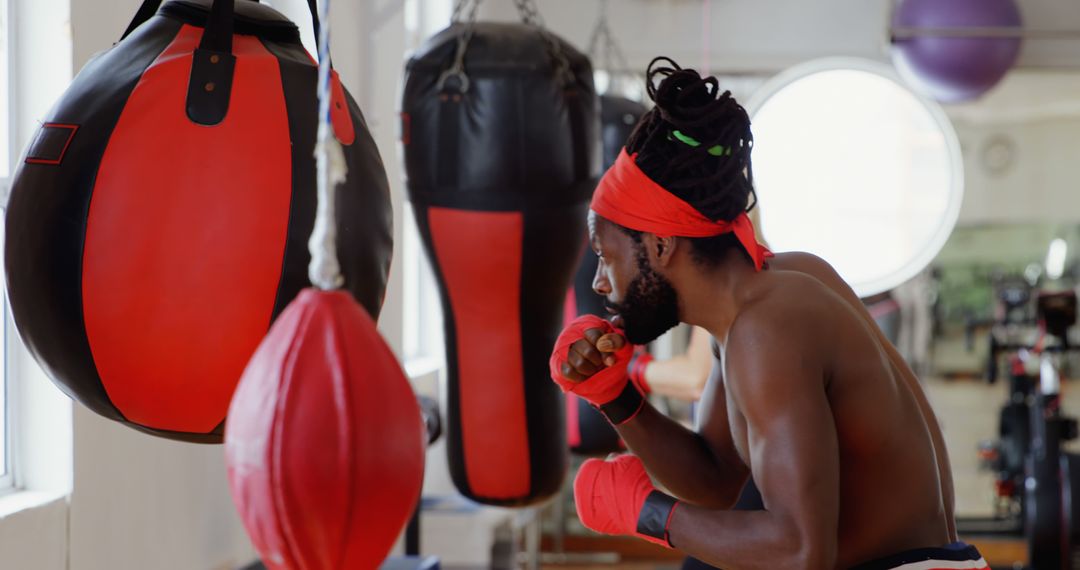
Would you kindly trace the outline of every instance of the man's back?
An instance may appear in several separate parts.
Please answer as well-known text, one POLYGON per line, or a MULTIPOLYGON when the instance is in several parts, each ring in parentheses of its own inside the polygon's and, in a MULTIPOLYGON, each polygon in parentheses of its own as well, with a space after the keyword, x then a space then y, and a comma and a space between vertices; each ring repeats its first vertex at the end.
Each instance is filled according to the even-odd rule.
MULTIPOLYGON (((940 546, 956 540, 952 529, 952 483, 940 432, 920 386, 911 371, 882 336, 853 293, 824 261, 805 254, 781 254, 771 262, 767 298, 749 311, 753 313, 774 312, 763 317, 777 323, 777 310, 785 322, 785 336, 801 338, 799 349, 814 359, 822 372, 821 379, 834 419, 839 449, 839 511, 837 566, 842 568, 913 548, 940 546)), ((749 462, 745 422, 738 409, 737 397, 726 398, 734 440, 742 457, 749 462)), ((737 319, 727 340, 729 348, 736 344, 741 324, 737 319)), ((784 394, 775 394, 776 405, 783 405, 784 394)), ((741 355, 727 353, 727 362, 741 355)), ((785 351, 785 347, 777 346, 770 350, 785 351)))

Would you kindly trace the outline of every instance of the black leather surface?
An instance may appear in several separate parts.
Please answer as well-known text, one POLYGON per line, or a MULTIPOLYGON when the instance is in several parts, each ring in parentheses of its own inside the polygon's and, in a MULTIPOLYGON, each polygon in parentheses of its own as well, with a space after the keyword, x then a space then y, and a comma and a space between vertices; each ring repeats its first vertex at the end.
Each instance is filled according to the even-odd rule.
MULTIPOLYGON (((457 348, 471 340, 457 337, 447 287, 441 286, 447 347, 447 422, 445 428, 452 477, 459 490, 469 498, 490 504, 523 505, 537 502, 559 491, 567 468, 564 400, 546 370, 550 351, 562 326, 562 306, 578 259, 588 200, 600 173, 599 109, 589 59, 559 38, 573 77, 565 82, 556 73, 556 63, 544 38, 533 28, 518 24, 478 23, 463 64, 470 88, 439 90, 439 78, 452 64, 463 25, 455 25, 428 40, 407 64, 402 109, 407 130, 404 158, 408 194, 437 279, 442 283, 442 269, 433 250, 427 212, 433 206, 476 211, 522 211, 523 227, 520 330, 506 333, 521 336, 532 488, 526 496, 507 498, 480 497, 470 489, 463 454, 457 348)), ((485 381, 498 381, 501 372, 494 369, 485 381)), ((513 247, 517 245, 492 243, 491 247, 513 247)))
MULTIPOLYGON (((351 96, 346 92, 350 114, 356 133, 356 141, 344 149, 348 168, 347 181, 337 189, 336 213, 337 221, 337 250, 346 289, 377 320, 384 299, 393 249, 393 214, 390 203, 390 189, 381 157, 361 110, 351 96)), ((291 110, 289 121, 293 160, 293 192, 283 270, 273 314, 275 318, 303 288, 310 286, 307 270, 310 259, 308 240, 314 225, 316 206, 315 184, 316 166, 313 151, 317 130, 317 68, 300 44, 264 41, 264 45, 279 61, 287 107, 291 110)))
MULTIPOLYGON (((128 423, 109 398, 96 368, 84 325, 82 291, 83 250, 89 206, 102 157, 130 95, 148 67, 173 40, 186 21, 168 10, 169 6, 192 6, 201 0, 168 2, 161 12, 136 28, 127 38, 88 62, 43 122, 79 125, 60 165, 22 163, 15 172, 7 215, 5 253, 8 292, 15 320, 24 342, 62 391, 102 416, 128 423)), ((356 132, 356 142, 344 148, 349 170, 348 179, 337 194, 338 250, 347 289, 376 318, 384 297, 392 249, 392 216, 388 184, 379 152, 355 102, 347 94, 347 101, 356 132)), ((298 35, 271 33, 259 38, 280 61, 282 87, 289 112, 293 191, 287 239, 273 315, 277 316, 302 288, 309 286, 307 241, 314 223, 315 198, 316 67, 299 42, 298 35)), ((266 30, 296 29, 294 25, 268 7, 244 0, 238 1, 237 20, 255 23, 265 17, 266 30)), ((222 439, 221 424, 209 433, 169 432, 130 424, 135 429, 167 438, 214 444, 222 439)), ((233 98, 228 105, 244 105, 233 98)))
MULTIPOLYGON (((613 164, 637 122, 647 110, 641 103, 613 95, 600 96, 602 149, 604 167, 608 168, 613 164)), ((583 400, 578 399, 578 427, 580 435, 580 444, 572 448, 573 452, 582 455, 603 455, 621 451, 620 438, 615 430, 600 412, 583 400)), ((574 296, 578 315, 591 314, 605 318, 607 314, 604 308, 603 297, 595 293, 592 287, 599 259, 586 243, 582 257, 574 278, 574 296)))
POLYGON ((124 420, 105 392, 95 366, 84 324, 81 285, 83 248, 90 201, 99 166, 111 134, 132 91, 146 69, 177 35, 181 23, 159 17, 133 33, 128 40, 97 56, 83 68, 43 122, 79 125, 79 130, 72 139, 61 166, 21 162, 15 172, 6 217, 5 259, 8 293, 16 325, 27 348, 66 394, 107 418, 124 420))
POLYGON ((638 121, 648 110, 643 104, 623 97, 606 94, 600 97, 601 121, 601 134, 603 153, 603 162, 605 170, 613 165, 622 149, 626 143, 638 121))

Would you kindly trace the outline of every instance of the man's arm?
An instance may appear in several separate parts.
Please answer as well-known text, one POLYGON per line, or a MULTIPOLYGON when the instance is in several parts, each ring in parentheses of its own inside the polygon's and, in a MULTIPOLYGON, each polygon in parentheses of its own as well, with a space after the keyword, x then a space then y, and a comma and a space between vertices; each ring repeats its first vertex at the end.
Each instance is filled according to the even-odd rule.
POLYGON ((627 367, 632 349, 623 336, 606 321, 589 315, 573 320, 558 338, 549 363, 553 380, 565 390, 573 392, 599 408, 617 428, 624 439, 669 490, 686 501, 716 508, 726 508, 735 503, 748 472, 734 450, 726 420, 726 405, 719 379, 712 380, 708 392, 720 395, 712 398, 707 392, 703 408, 713 420, 705 423, 717 433, 706 432, 704 438, 656 411, 642 396, 628 377, 627 367))
POLYGON ((750 473, 737 454, 731 437, 720 363, 714 359, 713 367, 699 409, 699 433, 692 432, 647 404, 635 418, 617 428, 629 448, 641 458, 651 476, 662 486, 678 498, 689 503, 712 509, 727 509, 734 505, 750 473))
POLYGON ((699 327, 693 327, 686 352, 664 360, 655 360, 649 363, 645 371, 645 380, 653 394, 674 398, 685 401, 698 401, 701 397, 709 377, 713 359, 710 348, 712 337, 707 331, 699 327))
POLYGON ((814 361, 808 340, 785 328, 778 315, 771 325, 757 322, 737 322, 728 347, 727 388, 746 418, 753 476, 765 501, 766 511, 720 511, 679 504, 670 522, 670 541, 675 547, 710 564, 721 567, 754 568, 830 568, 835 565, 839 504, 839 447, 821 366, 814 361), (802 350, 775 351, 776 346, 807 347, 802 350))

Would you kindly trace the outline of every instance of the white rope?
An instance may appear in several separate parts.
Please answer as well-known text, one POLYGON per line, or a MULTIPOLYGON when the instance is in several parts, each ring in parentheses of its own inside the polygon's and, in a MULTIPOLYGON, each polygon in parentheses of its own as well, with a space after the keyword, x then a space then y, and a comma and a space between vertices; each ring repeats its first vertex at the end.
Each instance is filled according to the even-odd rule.
POLYGON ((321 34, 319 40, 319 77, 318 81, 319 123, 315 153, 317 168, 317 213, 313 231, 308 243, 311 259, 309 267, 309 278, 313 285, 323 290, 337 289, 344 283, 336 251, 336 222, 335 207, 336 187, 346 180, 347 167, 343 150, 335 135, 330 116, 332 92, 330 81, 330 64, 329 51, 330 37, 329 0, 320 0, 321 34))

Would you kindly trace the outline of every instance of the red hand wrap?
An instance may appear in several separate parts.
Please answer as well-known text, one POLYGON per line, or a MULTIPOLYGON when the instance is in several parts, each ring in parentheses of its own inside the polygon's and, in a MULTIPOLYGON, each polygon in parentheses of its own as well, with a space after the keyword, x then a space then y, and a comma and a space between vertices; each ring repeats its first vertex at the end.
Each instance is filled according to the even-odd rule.
POLYGON ((572 344, 585 338, 585 331, 591 329, 600 329, 605 334, 622 333, 607 321, 594 315, 584 315, 570 322, 557 339, 549 364, 552 378, 564 392, 572 392, 595 406, 601 406, 615 400, 623 390, 628 380, 627 366, 633 354, 634 347, 627 343, 615 353, 616 361, 612 366, 607 366, 582 382, 575 382, 564 377, 561 370, 562 364, 568 361, 568 354, 572 344))
POLYGON ((579 518, 585 527, 597 532, 615 535, 631 535, 666 547, 671 548, 667 530, 678 503, 666 495, 656 490, 641 461, 637 456, 626 454, 609 460, 589 459, 582 464, 574 481, 575 502, 579 518), (648 511, 643 517, 643 509, 648 511))
POLYGON ((646 351, 644 345, 638 347, 628 367, 628 374, 631 382, 636 386, 643 396, 648 396, 651 392, 651 388, 648 384, 646 377, 646 368, 654 359, 652 355, 646 351))

